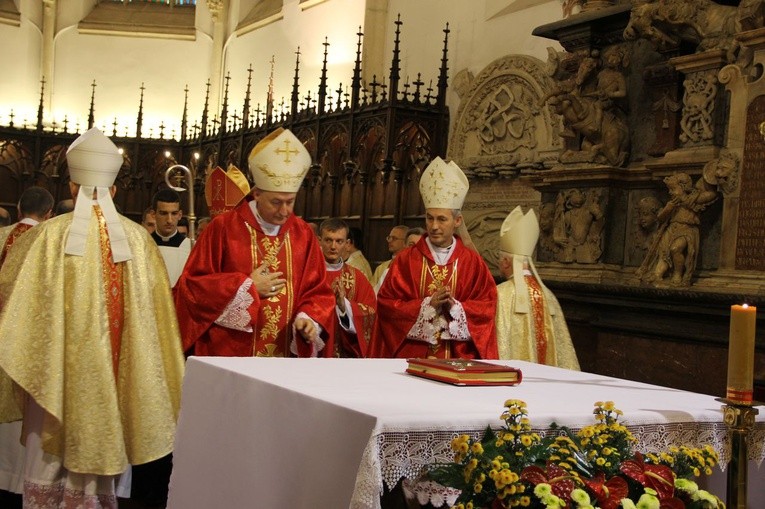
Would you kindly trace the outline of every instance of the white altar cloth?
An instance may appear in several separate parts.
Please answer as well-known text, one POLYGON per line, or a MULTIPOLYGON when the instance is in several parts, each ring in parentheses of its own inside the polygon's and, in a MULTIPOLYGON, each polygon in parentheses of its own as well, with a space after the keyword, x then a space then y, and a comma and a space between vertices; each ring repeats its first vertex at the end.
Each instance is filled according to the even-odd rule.
MULTIPOLYGON (((168 508, 175 509, 255 507, 259 509, 338 508, 378 509, 383 482, 391 486, 403 478, 414 479, 425 464, 451 460, 450 439, 464 432, 478 437, 487 425, 500 428, 504 401, 512 397, 526 401, 532 426, 543 432, 552 422, 575 429, 593 423, 593 402, 611 400, 625 413, 622 420, 639 439, 642 452, 663 450, 672 445, 712 444, 725 461, 729 446, 720 404, 711 396, 518 361, 503 361, 523 370, 523 383, 514 387, 457 387, 404 374, 407 361, 399 359, 314 359, 193 357, 188 360, 175 450, 168 508)), ((762 412, 750 444, 750 458, 761 463, 765 455, 765 416, 762 412)), ((765 485, 760 472, 750 472, 750 484, 765 485)))

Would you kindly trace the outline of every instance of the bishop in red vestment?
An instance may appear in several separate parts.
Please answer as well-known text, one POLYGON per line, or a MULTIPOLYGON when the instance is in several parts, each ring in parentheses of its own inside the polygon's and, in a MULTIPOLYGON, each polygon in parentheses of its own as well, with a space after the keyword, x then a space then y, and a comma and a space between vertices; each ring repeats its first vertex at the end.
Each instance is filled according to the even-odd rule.
POLYGON ((421 176, 420 189, 425 204, 427 233, 416 245, 399 253, 393 261, 387 276, 378 293, 378 317, 372 342, 367 353, 369 357, 472 358, 496 359, 498 355, 494 321, 497 297, 496 286, 487 266, 479 254, 467 248, 454 233, 462 222, 461 207, 468 188, 467 179, 456 164, 436 158, 421 176))
POLYGON ((176 287, 175 298, 184 349, 198 355, 233 356, 306 356, 331 355, 334 345, 326 344, 335 299, 325 281, 324 261, 316 237, 306 223, 293 215, 295 196, 310 164, 310 157, 300 141, 288 130, 279 129, 257 144, 249 156, 249 164, 255 184, 250 201, 243 201, 235 209, 215 217, 194 247, 176 287))
POLYGON ((364 357, 372 335, 376 312, 376 297, 372 285, 361 271, 343 261, 342 251, 348 239, 349 227, 342 219, 327 219, 320 226, 320 242, 326 265, 326 281, 335 294, 335 318, 333 322, 331 334, 334 341, 334 355, 338 357, 364 357))

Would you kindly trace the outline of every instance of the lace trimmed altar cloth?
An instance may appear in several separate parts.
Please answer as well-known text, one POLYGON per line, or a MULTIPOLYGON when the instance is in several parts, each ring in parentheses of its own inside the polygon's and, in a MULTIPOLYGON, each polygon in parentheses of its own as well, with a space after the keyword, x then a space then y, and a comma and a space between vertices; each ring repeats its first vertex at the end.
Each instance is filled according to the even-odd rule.
MULTIPOLYGON (((457 387, 404 374, 407 361, 395 359, 191 358, 188 362, 175 449, 169 509, 189 509, 215 507, 262 507, 379 509, 383 483, 391 487, 403 479, 409 488, 425 466, 435 461, 451 461, 449 442, 460 433, 478 437, 488 425, 499 429, 504 401, 511 398, 526 401, 532 426, 543 433, 552 422, 576 429, 593 423, 593 403, 611 399, 624 413, 622 421, 639 439, 638 449, 644 452, 663 450, 671 445, 713 445, 724 463, 730 457, 729 444, 720 404, 711 396, 518 361, 499 361, 522 369, 524 382, 514 387, 457 387)), ((761 412, 749 444, 750 458, 760 464, 765 457, 765 412, 761 412)), ((438 506, 455 494, 436 486, 419 486, 420 493, 438 506)), ((750 484, 765 484, 761 474, 750 474, 750 484)))

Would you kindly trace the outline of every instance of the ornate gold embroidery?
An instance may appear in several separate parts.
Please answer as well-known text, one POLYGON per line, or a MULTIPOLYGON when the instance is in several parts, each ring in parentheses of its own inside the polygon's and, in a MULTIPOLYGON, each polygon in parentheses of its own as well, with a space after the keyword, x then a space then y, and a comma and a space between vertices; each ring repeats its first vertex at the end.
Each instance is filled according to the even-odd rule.
POLYGON ((279 331, 278 323, 281 318, 282 314, 281 308, 274 309, 269 306, 263 306, 263 314, 266 318, 266 322, 260 329, 260 340, 270 340, 272 343, 276 338, 279 331))
POLYGON ((276 356, 277 348, 275 344, 271 343, 265 345, 265 351, 261 352, 257 352, 256 355, 258 357, 274 357, 276 356))
POLYGON ((544 299, 541 287, 535 277, 531 275, 525 275, 524 277, 528 288, 533 316, 537 355, 537 362, 541 364, 547 364, 547 358, 548 342, 545 329, 544 314, 544 299))
POLYGON ((353 271, 349 268, 344 268, 340 277, 340 283, 344 289, 346 293, 346 297, 350 300, 355 300, 356 288, 356 279, 353 271))
POLYGON ((106 220, 100 207, 96 206, 94 210, 99 224, 99 236, 101 252, 104 292, 109 322, 113 367, 115 378, 117 377, 121 344, 121 337, 124 320, 124 309, 122 285, 123 277, 123 264, 117 264, 113 263, 111 247, 106 226, 106 220))
POLYGON ((428 292, 431 294, 440 288, 444 287, 444 283, 448 275, 449 271, 447 266, 443 266, 435 265, 432 266, 428 265, 429 270, 432 277, 432 280, 428 286, 428 292))
POLYGON ((263 254, 259 257, 262 262, 265 263, 269 270, 273 272, 278 270, 279 266, 278 254, 284 242, 283 243, 279 237, 272 238, 264 235, 260 241, 260 243, 263 249, 263 254))
POLYGON ((9 250, 14 243, 21 235, 32 227, 32 226, 25 223, 18 223, 13 229, 9 235, 6 241, 1 254, 0 255, 0 267, 2 266, 7 256, 9 250))

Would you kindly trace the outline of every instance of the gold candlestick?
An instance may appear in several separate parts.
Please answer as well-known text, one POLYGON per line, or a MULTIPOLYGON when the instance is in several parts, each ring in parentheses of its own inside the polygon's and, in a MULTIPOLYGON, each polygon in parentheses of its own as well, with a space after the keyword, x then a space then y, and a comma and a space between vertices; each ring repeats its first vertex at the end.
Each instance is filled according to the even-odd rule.
POLYGON ((759 413, 755 407, 761 403, 753 401, 753 383, 756 318, 756 307, 745 304, 731 306, 727 384, 726 398, 717 399, 724 403, 723 409, 724 421, 730 433, 731 447, 731 456, 727 474, 726 506, 730 509, 747 509, 748 471, 748 454, 747 439, 755 424, 755 417, 759 413))

